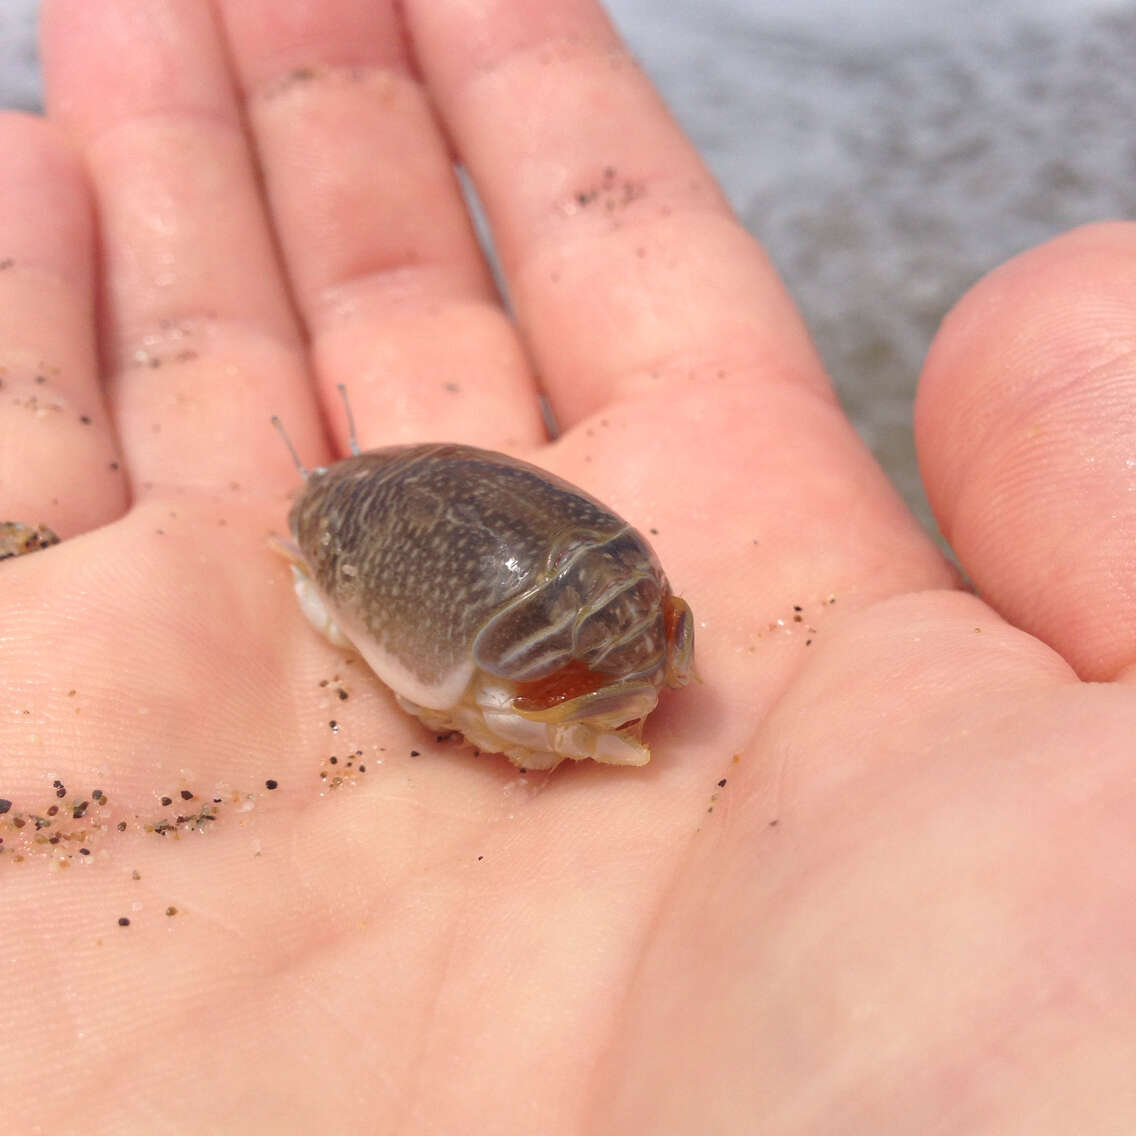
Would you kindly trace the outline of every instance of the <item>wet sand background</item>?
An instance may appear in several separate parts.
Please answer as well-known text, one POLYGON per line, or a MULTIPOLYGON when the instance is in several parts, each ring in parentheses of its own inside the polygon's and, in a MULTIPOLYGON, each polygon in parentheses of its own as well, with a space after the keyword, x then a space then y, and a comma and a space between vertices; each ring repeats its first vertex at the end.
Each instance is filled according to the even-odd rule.
MULTIPOLYGON (((1136 3, 1111 0, 967 0, 947 6, 927 0, 798 0, 791 12, 778 0, 612 0, 608 7, 632 47, 710 163, 749 229, 765 243, 802 309, 856 426, 925 524, 934 527, 921 490, 911 435, 911 405, 920 364, 941 317, 972 282, 1007 257, 1079 223, 1136 214, 1136 132, 1130 124, 1136 100, 1136 3)), ((34 29, 38 0, 4 0, 0 7, 0 106, 36 110, 40 100, 34 29)))

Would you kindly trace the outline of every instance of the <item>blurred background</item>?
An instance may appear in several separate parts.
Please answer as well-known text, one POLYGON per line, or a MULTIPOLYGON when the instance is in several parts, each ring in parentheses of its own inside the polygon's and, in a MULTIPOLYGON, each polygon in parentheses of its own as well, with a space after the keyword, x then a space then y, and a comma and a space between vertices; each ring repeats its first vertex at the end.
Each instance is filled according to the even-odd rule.
MULTIPOLYGON (((608 7, 627 40, 709 162, 748 228, 765 243, 801 307, 852 419, 923 522, 934 527, 921 490, 911 437, 912 397, 921 362, 941 317, 972 282, 1007 257, 1082 222, 1136 215, 1136 0, 794 0, 609 0, 608 7)), ((34 31, 39 0, 0 0, 0 106, 33 110, 41 104, 34 31)))

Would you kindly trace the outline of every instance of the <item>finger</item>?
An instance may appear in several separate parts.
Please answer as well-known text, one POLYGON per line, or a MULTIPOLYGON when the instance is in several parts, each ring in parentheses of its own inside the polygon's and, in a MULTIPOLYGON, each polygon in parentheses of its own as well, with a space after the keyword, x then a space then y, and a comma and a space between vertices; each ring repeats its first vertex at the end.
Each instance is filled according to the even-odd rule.
POLYGON ((412 70, 393 5, 352 0, 281 5, 278 0, 224 0, 220 3, 295 298, 305 321, 323 393, 334 400, 330 421, 345 421, 333 386, 346 382, 365 444, 436 437, 458 438, 492 446, 530 444, 543 436, 532 379, 479 248, 445 142, 424 91, 412 70))
POLYGON ((969 293, 944 324, 930 354, 917 401, 916 429, 924 480, 941 528, 983 596, 1013 623, 1052 644, 1086 679, 1109 679, 1136 659, 1136 334, 1136 225, 1112 224, 1078 230, 1023 255, 990 275, 969 293))
POLYGON ((132 477, 143 492, 152 483, 228 485, 269 476, 285 483, 295 477, 286 454, 267 423, 274 410, 292 422, 298 445, 318 438, 299 352, 300 342, 261 203, 219 35, 208 8, 194 0, 113 0, 93 6, 81 0, 49 0, 43 12, 43 49, 48 108, 74 135, 84 153, 93 183, 100 226, 105 299, 103 352, 111 403, 132 477))
POLYGON ((679 710, 662 709, 652 728, 701 754, 683 768, 712 766, 743 744, 811 650, 819 628, 827 635, 843 613, 897 591, 951 586, 941 558, 911 518, 837 406, 799 319, 760 250, 734 221, 720 193, 599 10, 583 0, 470 4, 455 0, 411 0, 406 14, 418 58, 461 159, 468 165, 488 210, 520 322, 562 423, 576 424, 545 458, 648 531, 675 587, 696 613, 701 688, 683 693, 679 710))
POLYGON ((0 149, 6 156, 0 171, 0 520, 49 525, 60 537, 82 532, 113 520, 126 509, 126 496, 114 432, 98 386, 93 325, 92 255, 93 249, 90 203, 81 165, 63 138, 41 120, 14 114, 0 115, 0 149))
POLYGON ((673 392, 753 376, 791 380, 828 396, 821 369, 800 322, 769 262, 736 223, 722 194, 599 8, 589 0, 570 0, 538 5, 514 0, 474 6, 454 0, 411 0, 406 7, 416 49, 439 107, 486 204, 517 314, 562 424, 575 422, 621 392, 637 391, 665 401, 673 392))

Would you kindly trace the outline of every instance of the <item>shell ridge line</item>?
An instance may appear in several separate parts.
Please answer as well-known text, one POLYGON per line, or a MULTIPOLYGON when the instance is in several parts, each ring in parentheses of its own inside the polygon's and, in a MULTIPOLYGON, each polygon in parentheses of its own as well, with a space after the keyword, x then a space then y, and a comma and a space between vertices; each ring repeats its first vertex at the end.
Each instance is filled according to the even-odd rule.
POLYGON ((564 612, 558 621, 534 632, 522 639, 517 641, 516 645, 501 655, 499 660, 504 664, 515 662, 517 658, 524 654, 542 642, 553 638, 569 629, 573 624, 575 617, 575 613, 570 610, 564 612))
MULTIPOLYGON (((595 655, 593 662, 597 671, 607 657, 632 643, 640 636, 644 634, 651 625, 658 622, 655 616, 649 613, 632 623, 621 635, 612 639, 609 645, 601 652, 595 655)), ((651 668, 651 664, 647 663, 640 671, 631 673, 624 676, 625 680, 632 681, 651 668)))
MULTIPOLYGON (((652 564, 650 569, 631 572, 608 585, 600 594, 586 601, 581 597, 580 606, 567 609, 559 618, 514 641, 510 648, 496 656, 494 665, 489 664, 486 643, 512 620, 518 618, 527 605, 548 588, 571 578, 580 561, 626 536, 643 548, 650 548, 631 524, 624 523, 618 531, 598 541, 585 541, 571 551, 554 572, 546 570, 534 584, 506 604, 482 628, 474 640, 474 652, 480 664, 491 673, 521 681, 531 681, 549 674, 570 661, 593 652, 581 650, 580 631, 591 617, 599 615, 622 594, 636 591, 643 582, 651 581, 665 591, 665 582, 652 564), (550 648, 541 656, 528 659, 523 677, 513 672, 510 667, 526 655, 534 655, 541 642, 550 641, 550 648), (570 643, 559 646, 554 641, 571 627, 570 643)), ((652 621, 646 616, 632 622, 608 648, 590 660, 589 668, 601 673, 594 665, 635 638, 652 621)))

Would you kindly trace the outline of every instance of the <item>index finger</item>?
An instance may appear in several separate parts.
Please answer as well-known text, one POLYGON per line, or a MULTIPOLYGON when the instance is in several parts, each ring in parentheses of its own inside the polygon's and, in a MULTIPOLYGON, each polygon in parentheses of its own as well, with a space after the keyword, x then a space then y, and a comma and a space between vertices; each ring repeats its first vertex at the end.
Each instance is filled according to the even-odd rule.
POLYGON ((544 460, 634 520, 643 517, 672 582, 696 611, 705 706, 719 703, 699 721, 688 712, 686 742, 705 746, 708 763, 744 742, 814 641, 810 620, 827 621, 896 592, 953 586, 952 575, 842 413, 800 319, 765 255, 732 215, 724 197, 599 8, 592 0, 491 0, 406 0, 407 20, 419 62, 461 161, 469 168, 490 218, 519 325, 561 422, 571 427, 544 460), (830 617, 831 596, 843 599, 830 617))
POLYGON ((411 0, 405 8, 417 51, 437 104, 486 205, 517 315, 562 424, 577 421, 620 393, 644 383, 660 397, 695 380, 718 384, 720 375, 750 377, 758 367, 768 378, 787 378, 829 398, 828 386, 800 319, 766 257, 735 220, 723 194, 600 8, 589 0, 535 5, 516 0, 474 6, 449 0, 411 0))

